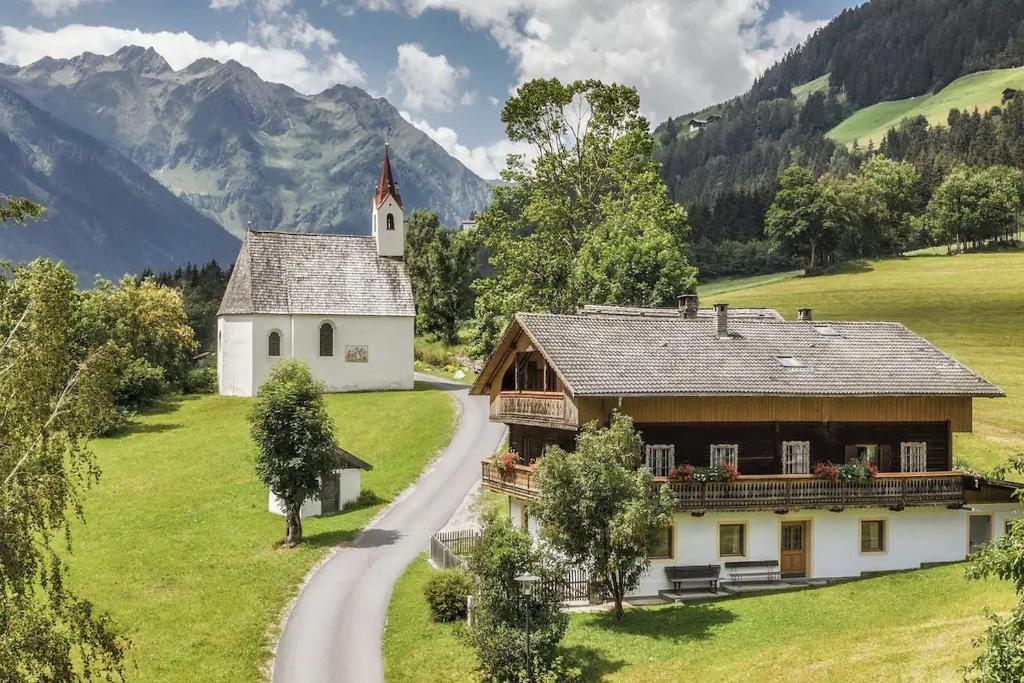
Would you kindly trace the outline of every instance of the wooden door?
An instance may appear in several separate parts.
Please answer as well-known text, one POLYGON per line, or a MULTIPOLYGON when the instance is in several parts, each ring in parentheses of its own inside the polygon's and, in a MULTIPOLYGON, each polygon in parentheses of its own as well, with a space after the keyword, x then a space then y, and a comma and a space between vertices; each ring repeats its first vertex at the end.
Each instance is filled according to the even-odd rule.
POLYGON ((789 577, 801 577, 806 575, 807 565, 807 550, 808 542, 807 533, 808 527, 805 521, 799 522, 783 522, 781 528, 781 538, 780 569, 783 575, 789 577))
POLYGON ((321 515, 337 513, 339 511, 340 503, 339 477, 337 473, 333 473, 322 480, 321 497, 321 515))

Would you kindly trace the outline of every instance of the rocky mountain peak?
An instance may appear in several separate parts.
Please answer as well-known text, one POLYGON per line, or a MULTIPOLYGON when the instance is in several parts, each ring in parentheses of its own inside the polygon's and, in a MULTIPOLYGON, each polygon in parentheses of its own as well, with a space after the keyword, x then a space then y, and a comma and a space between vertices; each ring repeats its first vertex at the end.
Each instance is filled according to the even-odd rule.
POLYGON ((114 53, 112 59, 120 64, 123 68, 145 74, 155 75, 173 71, 164 58, 151 47, 145 48, 138 46, 124 46, 114 53))

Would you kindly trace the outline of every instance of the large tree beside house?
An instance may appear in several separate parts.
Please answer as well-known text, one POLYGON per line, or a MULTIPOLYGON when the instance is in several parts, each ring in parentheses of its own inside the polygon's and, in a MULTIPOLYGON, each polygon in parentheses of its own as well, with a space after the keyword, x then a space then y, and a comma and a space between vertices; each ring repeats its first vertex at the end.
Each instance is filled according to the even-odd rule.
POLYGON ((635 88, 591 80, 563 83, 556 79, 536 79, 522 85, 506 103, 501 116, 510 140, 530 146, 531 155, 509 155, 503 177, 508 184, 495 188, 492 205, 478 217, 480 239, 489 256, 490 275, 477 282, 475 338, 480 352, 489 351, 515 312, 526 310, 572 313, 584 302, 653 306, 665 304, 693 285, 695 272, 688 262, 684 248, 689 229, 685 210, 670 199, 651 156, 653 143, 647 120, 641 115, 635 88))
POLYGON ((548 448, 537 469, 537 484, 541 492, 531 509, 542 525, 543 533, 552 545, 573 561, 589 568, 596 584, 614 600, 616 620, 623 619, 623 601, 627 593, 635 589, 650 563, 652 540, 659 532, 665 534, 671 525, 674 501, 666 486, 661 487, 652 495, 652 474, 644 465, 643 442, 628 416, 614 412, 607 427, 599 427, 597 421, 586 425, 578 436, 575 452, 567 452, 555 444, 548 448))

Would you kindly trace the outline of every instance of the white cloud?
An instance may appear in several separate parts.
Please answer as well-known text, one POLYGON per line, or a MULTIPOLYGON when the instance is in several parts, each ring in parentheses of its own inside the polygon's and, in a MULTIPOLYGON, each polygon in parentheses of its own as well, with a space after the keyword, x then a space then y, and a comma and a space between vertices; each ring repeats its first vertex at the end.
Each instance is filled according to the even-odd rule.
POLYGON ((52 31, 30 28, 0 27, 0 63, 24 65, 44 57, 67 58, 88 51, 99 54, 111 54, 124 45, 152 47, 165 58, 172 68, 179 69, 202 57, 209 57, 222 61, 233 59, 251 68, 263 79, 286 84, 303 93, 319 92, 337 83, 356 85, 365 84, 365 74, 359 66, 340 52, 329 53, 314 61, 297 49, 257 45, 245 42, 203 41, 186 32, 145 32, 141 30, 71 24, 52 31))
POLYGON ((73 11, 82 5, 91 2, 96 2, 101 0, 30 0, 34 11, 39 14, 48 17, 52 17, 64 13, 73 11))
POLYGON ((235 9, 241 5, 242 0, 211 0, 209 7, 216 10, 231 10, 235 9))
POLYGON ((460 94, 460 82, 470 74, 466 67, 456 67, 449 63, 446 55, 430 55, 420 45, 413 43, 406 43, 398 46, 397 51, 398 56, 397 65, 392 75, 402 86, 404 90, 403 104, 411 110, 418 111, 429 109, 448 111, 454 107, 456 102, 471 103, 474 96, 470 94, 460 94))
POLYGON ((293 47, 308 49, 314 46, 327 50, 337 42, 336 37, 328 30, 317 27, 310 23, 304 14, 300 13, 295 15, 281 17, 274 20, 263 20, 253 26, 252 31, 260 40, 261 44, 274 48, 293 47))
POLYGON ((747 88, 757 74, 814 30, 821 23, 807 21, 790 12, 772 21, 767 21, 768 0, 519 0, 355 0, 368 9, 403 11, 414 16, 431 9, 454 10, 467 25, 486 30, 515 62, 519 82, 542 76, 564 79, 593 78, 637 86, 645 113, 656 121, 732 97, 747 88))
POLYGON ((466 146, 458 141, 458 135, 453 129, 444 126, 434 127, 424 120, 417 120, 408 111, 400 111, 402 117, 429 136, 450 154, 479 176, 488 179, 497 179, 504 168, 507 154, 522 154, 530 158, 534 153, 533 148, 523 143, 516 143, 503 139, 490 144, 473 147, 466 146))
POLYGON ((233 10, 243 5, 252 5, 259 11, 265 14, 274 14, 278 13, 291 4, 291 0, 210 0, 209 8, 217 10, 233 10))
POLYGON ((500 102, 499 98, 498 98, 494 96, 488 96, 488 101, 491 105, 496 107, 499 106, 500 102))

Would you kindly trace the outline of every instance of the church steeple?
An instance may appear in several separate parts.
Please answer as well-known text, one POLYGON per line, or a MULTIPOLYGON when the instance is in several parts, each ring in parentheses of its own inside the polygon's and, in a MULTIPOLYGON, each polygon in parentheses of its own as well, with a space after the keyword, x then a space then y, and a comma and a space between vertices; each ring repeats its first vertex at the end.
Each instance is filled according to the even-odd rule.
POLYGON ((401 208, 402 204, 397 185, 394 181, 389 158, 389 146, 386 142, 385 147, 385 151, 380 178, 377 188, 375 199, 376 206, 380 206, 389 195, 394 197, 397 204, 401 208))
POLYGON ((401 200, 391 167, 388 147, 386 144, 380 179, 371 205, 372 233, 375 238, 378 255, 390 257, 403 257, 405 244, 404 223, 404 213, 401 200))

